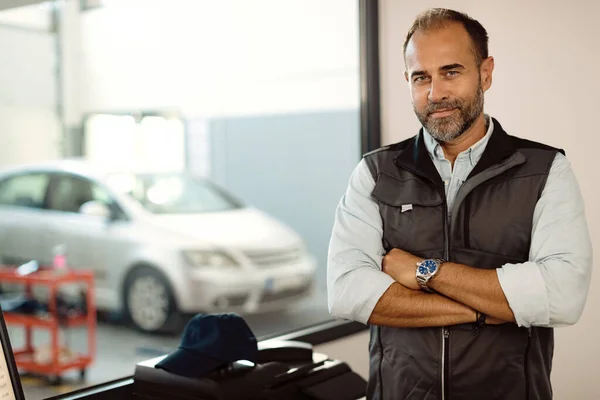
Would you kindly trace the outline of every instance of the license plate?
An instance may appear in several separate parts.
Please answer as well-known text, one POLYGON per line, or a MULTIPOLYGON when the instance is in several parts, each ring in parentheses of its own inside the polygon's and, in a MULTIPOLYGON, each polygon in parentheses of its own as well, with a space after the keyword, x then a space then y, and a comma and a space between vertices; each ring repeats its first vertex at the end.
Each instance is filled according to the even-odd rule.
POLYGON ((299 276, 290 276, 292 277, 272 278, 268 278, 265 282, 265 290, 269 292, 277 292, 295 288, 302 286, 305 282, 304 278, 299 276))

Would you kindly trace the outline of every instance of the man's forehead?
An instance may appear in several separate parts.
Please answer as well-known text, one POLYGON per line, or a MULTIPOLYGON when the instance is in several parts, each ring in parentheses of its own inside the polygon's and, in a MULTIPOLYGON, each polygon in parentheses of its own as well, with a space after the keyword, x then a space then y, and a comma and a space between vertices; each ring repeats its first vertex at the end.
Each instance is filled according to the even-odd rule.
POLYGON ((466 30, 460 25, 456 24, 451 25, 426 31, 417 31, 407 44, 405 56, 406 64, 407 69, 423 69, 428 70, 433 69, 437 69, 445 65, 456 64, 466 65, 475 61, 473 53, 472 42, 466 30))

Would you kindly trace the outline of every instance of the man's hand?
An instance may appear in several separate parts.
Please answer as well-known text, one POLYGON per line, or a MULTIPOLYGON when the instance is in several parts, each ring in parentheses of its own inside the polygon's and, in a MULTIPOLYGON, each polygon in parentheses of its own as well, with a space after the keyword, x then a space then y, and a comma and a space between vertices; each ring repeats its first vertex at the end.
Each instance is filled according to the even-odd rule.
POLYGON ((407 288, 415 290, 419 290, 421 289, 416 280, 416 273, 417 263, 425 260, 402 250, 394 248, 383 257, 382 266, 382 271, 389 275, 395 280, 407 288))

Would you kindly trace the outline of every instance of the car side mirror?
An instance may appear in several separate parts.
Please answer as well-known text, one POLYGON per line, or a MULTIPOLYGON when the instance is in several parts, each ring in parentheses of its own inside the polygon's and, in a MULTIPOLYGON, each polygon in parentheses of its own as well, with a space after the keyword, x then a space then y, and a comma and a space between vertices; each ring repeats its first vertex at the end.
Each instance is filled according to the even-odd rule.
POLYGON ((106 219, 110 218, 112 214, 110 208, 106 205, 100 202, 96 201, 88 201, 81 206, 79 210, 81 214, 89 216, 106 218, 106 219))

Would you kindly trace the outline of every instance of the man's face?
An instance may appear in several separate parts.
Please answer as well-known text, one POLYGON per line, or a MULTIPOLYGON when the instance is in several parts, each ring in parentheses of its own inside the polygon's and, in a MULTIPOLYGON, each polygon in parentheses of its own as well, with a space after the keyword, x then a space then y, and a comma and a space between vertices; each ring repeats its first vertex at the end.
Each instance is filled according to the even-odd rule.
POLYGON ((450 23, 444 27, 424 32, 418 30, 408 43, 405 56, 406 68, 405 76, 408 81, 414 109, 419 120, 426 130, 438 141, 449 142, 455 139, 468 130, 483 112, 484 100, 484 93, 491 85, 491 76, 493 69, 493 60, 491 56, 478 67, 470 37, 462 25, 457 23, 450 23))

